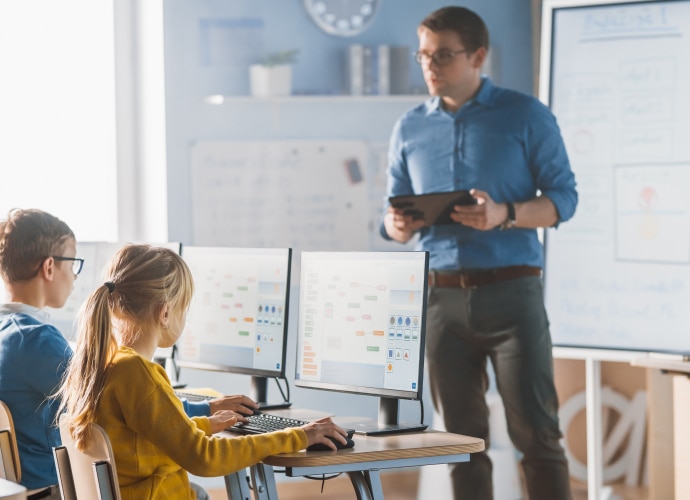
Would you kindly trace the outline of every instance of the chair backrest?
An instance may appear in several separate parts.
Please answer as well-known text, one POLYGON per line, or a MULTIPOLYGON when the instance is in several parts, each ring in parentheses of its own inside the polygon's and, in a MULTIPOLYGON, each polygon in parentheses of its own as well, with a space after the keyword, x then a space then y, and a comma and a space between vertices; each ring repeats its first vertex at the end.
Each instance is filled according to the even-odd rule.
POLYGON ((110 441, 104 429, 96 424, 92 424, 90 441, 86 450, 82 451, 77 448, 68 431, 64 414, 60 419, 60 432, 64 450, 66 454, 59 448, 54 449, 54 453, 61 491, 64 500, 86 499, 115 500, 121 500, 114 455, 110 441), (73 492, 76 496, 70 497, 70 485, 73 485, 73 492), (71 479, 67 473, 71 471, 71 479))
POLYGON ((75 500, 77 499, 68 452, 65 446, 53 447, 53 454, 57 472, 58 482, 62 500, 75 500))
POLYGON ((9 409, 3 401, 0 401, 0 458, 2 463, 0 467, 0 478, 19 483, 21 480, 21 470, 14 426, 12 417, 9 409))

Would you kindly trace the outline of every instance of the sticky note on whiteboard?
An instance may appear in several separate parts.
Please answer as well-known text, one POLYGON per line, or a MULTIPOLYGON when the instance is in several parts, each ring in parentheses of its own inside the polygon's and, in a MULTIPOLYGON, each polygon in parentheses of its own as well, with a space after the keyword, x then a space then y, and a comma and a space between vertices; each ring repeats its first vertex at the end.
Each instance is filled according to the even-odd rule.
POLYGON ((351 184, 355 184, 359 183, 363 181, 363 177, 361 169, 359 162, 356 158, 351 158, 344 161, 347 175, 349 180, 351 184))

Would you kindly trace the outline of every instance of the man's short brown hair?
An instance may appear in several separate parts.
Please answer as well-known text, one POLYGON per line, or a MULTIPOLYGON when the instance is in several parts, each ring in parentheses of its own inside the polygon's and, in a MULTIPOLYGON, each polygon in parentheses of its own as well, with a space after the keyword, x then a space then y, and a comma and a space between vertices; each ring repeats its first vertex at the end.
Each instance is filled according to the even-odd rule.
POLYGON ((456 6, 449 6, 438 9, 427 16, 419 25, 422 26, 436 33, 442 31, 452 31, 457 33, 465 49, 471 54, 481 47, 489 49, 489 35, 488 30, 483 20, 475 13, 467 8, 456 6))

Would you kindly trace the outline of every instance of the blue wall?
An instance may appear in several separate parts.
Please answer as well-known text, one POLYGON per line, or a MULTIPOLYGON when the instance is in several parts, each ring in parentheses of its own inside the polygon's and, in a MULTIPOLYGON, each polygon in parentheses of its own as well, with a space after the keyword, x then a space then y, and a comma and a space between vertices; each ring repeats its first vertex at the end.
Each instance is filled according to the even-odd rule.
MULTIPOLYGON (((417 47, 416 26, 428 13, 450 2, 434 0, 384 0, 372 27, 359 37, 337 38, 321 32, 304 11, 301 0, 166 0, 165 5, 165 33, 169 235, 171 240, 192 244, 189 148, 197 140, 361 140, 370 143, 387 142, 394 121, 407 109, 423 100, 423 96, 409 99, 338 99, 308 98, 275 100, 233 99, 219 106, 204 102, 204 97, 215 94, 248 96, 248 66, 264 53, 299 48, 298 61, 293 68, 293 88, 297 93, 336 94, 342 92, 345 49, 350 43, 408 45, 412 51, 417 47)), ((469 0, 463 4, 483 16, 491 32, 494 63, 494 80, 500 85, 530 93, 533 87, 530 0, 469 0)), ((292 390, 292 400, 296 406, 328 410, 340 415, 376 416, 377 399, 366 396, 344 395, 294 388, 294 339, 289 338, 286 370, 292 390)), ((249 377, 184 369, 181 378, 192 386, 213 387, 226 393, 248 393, 249 377)), ((403 402, 401 406, 403 419, 413 421, 419 418, 419 403, 403 402)), ((423 89, 423 82, 419 68, 411 63, 411 85, 423 89)), ((425 421, 430 424, 433 409, 426 390, 425 421)), ((272 383, 269 387, 269 400, 280 398, 272 383)), ((296 331, 296 314, 291 314, 290 332, 296 331)), ((294 289, 291 297, 299 296, 294 289)))
MULTIPOLYGON (((298 61, 293 68, 293 86, 296 93, 336 94, 342 92, 344 77, 344 50, 350 43, 408 45, 411 51, 417 47, 416 26, 430 11, 453 2, 434 0, 384 0, 371 28, 359 37, 337 38, 321 32, 309 18, 299 0, 165 0, 165 34, 169 238, 192 245, 189 149, 197 140, 361 140, 372 144, 386 142, 395 121, 404 111, 423 100, 423 95, 410 99, 337 99, 309 98, 274 100, 235 99, 218 106, 205 103, 204 97, 215 94, 248 95, 248 65, 267 52, 299 49, 298 61)), ((492 37, 493 75, 497 84, 530 93, 533 87, 532 62, 532 36, 530 0, 469 0, 462 4, 479 13, 488 25, 492 37)), ((286 370, 292 391, 291 399, 297 407, 328 410, 340 415, 376 416, 377 399, 367 396, 346 395, 295 388, 293 378, 295 341, 290 337, 286 370)), ((226 393, 248 393, 249 377, 185 369, 181 379, 196 387, 213 387, 226 393)), ((419 420, 419 403, 403 402, 401 406, 403 420, 419 420)), ((421 70, 411 61, 411 86, 424 90, 421 70)), ((425 422, 430 423, 433 410, 427 390, 425 396, 425 422)), ((280 399, 272 383, 269 387, 269 400, 280 399)), ((296 331, 296 314, 291 314, 290 332, 296 331)), ((297 290, 292 290, 292 297, 298 297, 297 290)))
MULTIPOLYGON (((324 140, 353 139, 375 142, 387 141, 395 118, 413 105, 411 101, 351 101, 297 100, 293 102, 235 101, 218 106, 204 103, 203 98, 210 94, 248 95, 248 65, 264 53, 289 49, 299 49, 298 61, 293 67, 293 85, 295 92, 332 94, 342 91, 344 76, 344 50, 350 43, 408 45, 412 51, 417 47, 416 26, 430 11, 453 2, 434 0, 384 0, 371 28, 360 36, 349 38, 334 37, 321 32, 306 14, 301 0, 167 0, 165 4, 165 33, 169 218, 169 233, 171 240, 191 243, 191 207, 189 183, 189 147, 195 140, 247 140, 280 139, 324 140)), ((532 53, 530 0, 470 0, 461 3, 482 16, 491 31, 496 83, 526 92, 532 91, 532 53)), ((411 85, 423 88, 421 72, 415 64, 411 64, 411 85)))
MULTIPOLYGON (((298 61, 294 67, 294 92, 301 94, 336 94, 345 92, 344 56, 346 47, 351 43, 404 45, 414 50, 417 44, 416 27, 430 11, 453 2, 433 0, 383 0, 370 28, 359 36, 347 38, 336 37, 325 34, 310 20, 300 0, 172 0, 165 3, 166 61, 168 73, 168 92, 175 92, 174 98, 202 97, 208 94, 248 94, 248 65, 267 53, 293 49, 299 50, 298 61)), ((476 11, 486 22, 498 54, 509 56, 501 58, 499 74, 506 76, 504 84, 528 92, 532 89, 530 0, 471 0, 462 4, 476 11)), ((423 92, 425 88, 420 71, 412 68, 412 86, 423 92)))

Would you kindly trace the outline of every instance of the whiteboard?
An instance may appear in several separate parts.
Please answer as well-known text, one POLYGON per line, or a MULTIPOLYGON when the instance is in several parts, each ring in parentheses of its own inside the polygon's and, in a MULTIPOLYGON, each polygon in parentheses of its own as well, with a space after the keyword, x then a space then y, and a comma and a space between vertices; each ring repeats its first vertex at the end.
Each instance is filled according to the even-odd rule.
MULTIPOLYGON (((373 215, 368 170, 370 150, 364 141, 199 141, 191 149, 191 179, 194 245, 273 248, 286 247, 301 250, 368 250, 370 245, 370 219, 373 215)), ((379 197, 376 205, 382 205, 379 197)))
POLYGON ((546 232, 545 296, 554 345, 653 351, 690 352, 690 1, 603 3, 545 0, 543 17, 540 97, 550 105, 558 120, 578 185, 579 203, 574 219, 546 232))

